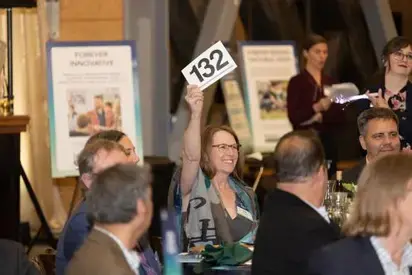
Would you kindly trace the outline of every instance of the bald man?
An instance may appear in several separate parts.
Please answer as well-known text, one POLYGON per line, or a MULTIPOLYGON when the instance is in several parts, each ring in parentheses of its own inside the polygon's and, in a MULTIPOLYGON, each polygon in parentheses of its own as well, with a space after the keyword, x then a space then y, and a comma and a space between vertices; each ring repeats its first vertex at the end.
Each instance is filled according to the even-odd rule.
POLYGON ((327 183, 327 170, 325 166, 325 155, 321 142, 315 133, 311 131, 294 131, 283 136, 278 143, 273 155, 276 174, 277 187, 266 199, 262 216, 256 238, 253 259, 252 274, 260 275, 269 274, 286 275, 305 274, 307 257, 315 250, 340 238, 339 228, 329 220, 328 216, 323 204, 327 183))

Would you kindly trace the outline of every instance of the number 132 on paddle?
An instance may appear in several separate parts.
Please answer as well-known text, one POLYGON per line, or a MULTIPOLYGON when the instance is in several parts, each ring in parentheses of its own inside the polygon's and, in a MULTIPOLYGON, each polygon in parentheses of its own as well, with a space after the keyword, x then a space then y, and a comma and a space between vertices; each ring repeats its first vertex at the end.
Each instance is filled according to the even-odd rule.
POLYGON ((203 90, 236 68, 237 66, 229 53, 224 46, 220 40, 201 54, 189 64, 181 71, 188 83, 191 84, 198 85, 201 91, 203 90))

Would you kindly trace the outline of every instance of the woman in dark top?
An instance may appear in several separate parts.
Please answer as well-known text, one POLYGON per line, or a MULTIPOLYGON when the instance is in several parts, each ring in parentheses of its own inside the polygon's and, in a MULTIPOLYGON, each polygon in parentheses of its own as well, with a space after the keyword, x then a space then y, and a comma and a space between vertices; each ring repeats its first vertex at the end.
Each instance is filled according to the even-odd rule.
POLYGON ((378 93, 378 96, 370 96, 370 102, 364 99, 360 102, 362 110, 368 108, 371 102, 374 107, 383 107, 392 109, 397 115, 399 119, 399 131, 401 136, 402 146, 405 150, 409 150, 412 143, 412 84, 408 79, 412 69, 412 41, 407 38, 398 36, 394 38, 387 43, 383 49, 381 58, 383 65, 383 71, 378 74, 377 81, 367 88, 367 94, 374 93, 378 93))
POLYGON ((330 174, 334 174, 337 157, 337 147, 334 141, 334 129, 344 116, 340 105, 331 102, 330 98, 325 95, 324 86, 330 86, 336 83, 333 79, 323 73, 323 69, 328 56, 328 48, 326 39, 320 35, 311 34, 303 46, 303 55, 306 61, 305 68, 301 73, 295 76, 290 79, 287 91, 287 106, 288 116, 294 130, 301 129, 313 129, 318 132, 324 146, 327 159, 332 161, 333 166, 329 169, 330 174))
POLYGON ((185 97, 191 112, 189 123, 183 138, 182 159, 182 167, 176 170, 169 188, 169 206, 174 209, 180 222, 182 235, 186 248, 201 248, 207 244, 220 245, 218 244, 239 242, 253 244, 258 224, 258 212, 256 196, 252 189, 241 180, 242 168, 242 161, 241 146, 235 132, 227 126, 208 126, 201 130, 201 118, 203 106, 203 93, 196 85, 189 85, 185 97))

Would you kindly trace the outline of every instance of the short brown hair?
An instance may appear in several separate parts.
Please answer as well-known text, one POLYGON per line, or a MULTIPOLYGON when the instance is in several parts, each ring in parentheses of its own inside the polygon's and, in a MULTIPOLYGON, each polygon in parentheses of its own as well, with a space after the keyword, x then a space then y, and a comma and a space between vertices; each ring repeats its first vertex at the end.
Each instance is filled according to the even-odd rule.
POLYGON ((399 125, 399 121, 397 115, 390 109, 388 108, 374 107, 364 111, 358 116, 357 120, 358 130, 360 134, 360 135, 364 136, 366 133, 366 129, 369 121, 374 119, 391 120, 395 121, 398 127, 399 125))
POLYGON ((275 149, 273 156, 275 175, 277 182, 300 182, 307 177, 312 175, 319 170, 322 166, 325 166, 325 153, 321 141, 315 132, 311 130, 299 130, 290 132, 281 137, 275 149))
POLYGON ((343 232, 348 236, 387 236, 391 233, 390 214, 390 208, 406 197, 408 186, 412 179, 412 155, 407 153, 397 153, 384 156, 369 164, 365 167, 360 176, 358 182, 358 186, 352 209, 349 218, 343 227, 343 232))
MULTIPOLYGON (((225 131, 232 135, 239 146, 240 142, 235 132, 229 127, 225 125, 220 126, 208 125, 204 130, 202 134, 201 141, 201 153, 200 166, 202 170, 208 178, 213 178, 216 173, 216 169, 211 165, 210 161, 210 153, 214 134, 220 131, 225 131)), ((242 180, 243 170, 243 157, 239 151, 239 156, 234 170, 231 175, 238 180, 242 180)))
POLYGON ((412 48, 412 41, 409 39, 405 37, 401 36, 397 36, 388 41, 386 45, 384 47, 382 51, 382 56, 381 54, 382 62, 384 63, 388 61, 390 55, 406 47, 411 46, 412 48))
POLYGON ((98 139, 93 142, 86 145, 83 149, 78 156, 77 161, 80 176, 87 173, 92 173, 94 166, 95 158, 97 154, 100 150, 104 150, 110 152, 114 150, 118 150, 124 152, 123 147, 117 143, 112 141, 102 139, 98 139))

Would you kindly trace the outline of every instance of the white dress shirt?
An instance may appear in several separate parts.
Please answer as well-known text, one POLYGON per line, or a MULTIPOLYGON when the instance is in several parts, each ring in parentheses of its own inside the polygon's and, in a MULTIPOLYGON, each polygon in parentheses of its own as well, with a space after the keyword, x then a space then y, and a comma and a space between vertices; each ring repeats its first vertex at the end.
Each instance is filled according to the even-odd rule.
POLYGON ((312 204, 304 200, 301 201, 303 201, 317 212, 329 223, 330 223, 330 220, 327 212, 325 206, 322 206, 318 208, 316 207, 312 204))
POLYGON ((412 266, 412 244, 407 243, 404 248, 400 266, 399 266, 393 262, 392 258, 389 253, 377 237, 373 236, 370 239, 371 243, 375 250, 377 254, 383 269, 386 275, 411 275, 409 271, 409 267, 412 266))

